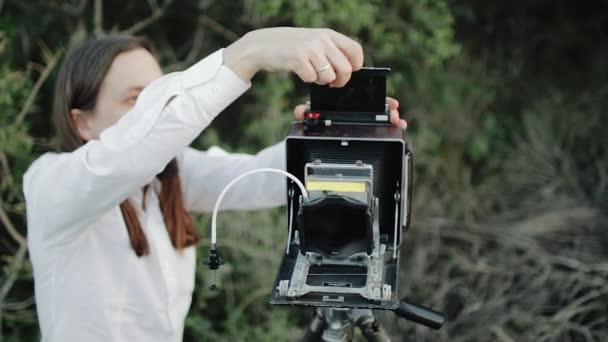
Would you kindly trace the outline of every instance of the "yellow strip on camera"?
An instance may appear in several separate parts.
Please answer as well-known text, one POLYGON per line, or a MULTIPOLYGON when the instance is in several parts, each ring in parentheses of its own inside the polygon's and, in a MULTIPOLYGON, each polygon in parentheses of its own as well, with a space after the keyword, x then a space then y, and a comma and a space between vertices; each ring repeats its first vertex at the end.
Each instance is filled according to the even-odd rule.
POLYGON ((325 191, 348 192, 366 192, 366 182, 357 182, 347 181, 343 182, 331 181, 308 181, 306 184, 306 189, 309 191, 325 191))

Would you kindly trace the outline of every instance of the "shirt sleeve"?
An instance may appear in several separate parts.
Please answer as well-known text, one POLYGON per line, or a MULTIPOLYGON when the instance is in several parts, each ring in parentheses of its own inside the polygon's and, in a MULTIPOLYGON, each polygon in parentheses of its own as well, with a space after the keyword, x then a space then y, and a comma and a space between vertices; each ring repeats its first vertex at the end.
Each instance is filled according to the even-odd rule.
MULTIPOLYGON (((274 168, 285 170, 285 142, 280 142, 261 151, 255 155, 235 153, 228 153, 217 147, 213 147, 206 151, 200 151, 190 148, 185 149, 182 159, 180 169, 187 209, 193 212, 212 212, 215 202, 227 184, 240 175, 251 170, 262 168, 274 168)), ((224 210, 229 209, 256 209, 280 206, 286 204, 286 177, 276 173, 263 172, 254 174, 242 179, 229 190, 224 197, 220 208, 224 210)))
POLYGON ((61 241, 85 227, 100 215, 118 204, 161 172, 169 161, 181 153, 220 112, 249 88, 250 84, 243 81, 222 63, 223 50, 219 50, 183 72, 169 74, 153 82, 142 91, 135 106, 115 124, 102 132, 99 139, 92 140, 70 153, 47 153, 32 164, 24 176, 24 190, 29 220, 44 220, 35 227, 44 227, 35 232, 27 233, 46 240, 61 241))

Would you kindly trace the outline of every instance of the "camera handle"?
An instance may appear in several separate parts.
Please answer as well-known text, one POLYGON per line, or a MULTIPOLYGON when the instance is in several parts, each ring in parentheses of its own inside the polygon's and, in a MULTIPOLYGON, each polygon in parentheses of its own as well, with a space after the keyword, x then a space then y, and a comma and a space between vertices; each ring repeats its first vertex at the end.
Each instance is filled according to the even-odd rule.
POLYGON ((423 325, 435 330, 439 330, 445 322, 445 318, 443 314, 439 312, 424 306, 413 303, 404 298, 400 302, 399 306, 392 311, 398 316, 419 324, 423 325))

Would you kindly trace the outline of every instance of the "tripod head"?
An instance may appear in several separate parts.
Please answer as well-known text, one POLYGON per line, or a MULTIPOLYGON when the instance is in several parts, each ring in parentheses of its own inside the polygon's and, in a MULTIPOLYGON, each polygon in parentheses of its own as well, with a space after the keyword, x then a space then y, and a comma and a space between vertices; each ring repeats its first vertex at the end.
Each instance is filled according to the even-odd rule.
MULTIPOLYGON (((354 336, 354 328, 358 326, 363 337, 370 342, 383 342, 390 341, 389 335, 370 309, 355 309, 323 307, 317 309, 308 330, 302 340, 304 342, 314 342, 318 341, 329 342, 335 342, 352 341, 354 336)), ((444 324, 444 318, 442 314, 433 310, 413 303, 404 298, 400 302, 400 306, 392 311, 400 317, 401 317, 437 330, 444 324)))

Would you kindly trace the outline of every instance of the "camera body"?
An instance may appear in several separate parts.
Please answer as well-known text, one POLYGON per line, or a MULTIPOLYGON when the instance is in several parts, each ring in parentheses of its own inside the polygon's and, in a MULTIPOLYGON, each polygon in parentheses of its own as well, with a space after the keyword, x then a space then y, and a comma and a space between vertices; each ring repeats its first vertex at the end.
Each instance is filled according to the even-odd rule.
POLYGON ((352 74, 351 80, 342 88, 312 85, 309 106, 304 122, 296 122, 291 126, 286 141, 287 170, 305 184, 309 199, 303 198, 299 188, 289 179, 287 186, 288 236, 286 249, 275 282, 270 302, 276 304, 383 309, 394 309, 399 306, 398 291, 399 253, 403 232, 409 224, 410 217, 412 182, 412 155, 401 127, 391 125, 386 100, 386 81, 390 68, 364 68, 352 74))

